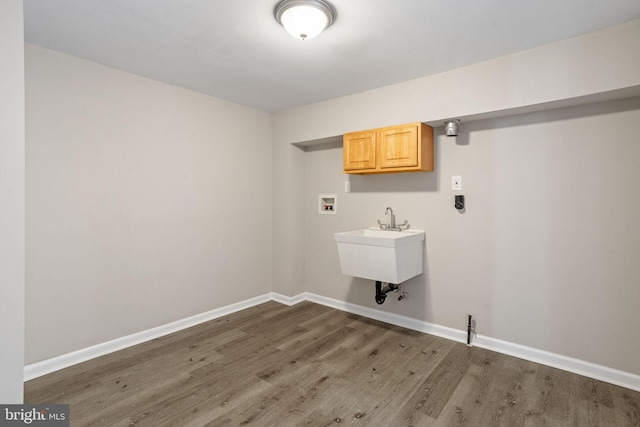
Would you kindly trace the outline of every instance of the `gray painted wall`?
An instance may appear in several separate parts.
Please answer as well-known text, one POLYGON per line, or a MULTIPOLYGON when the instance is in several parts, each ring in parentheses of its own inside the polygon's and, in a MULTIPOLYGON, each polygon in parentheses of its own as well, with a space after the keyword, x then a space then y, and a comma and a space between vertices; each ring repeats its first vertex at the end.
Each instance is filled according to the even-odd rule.
POLYGON ((25 222, 24 218, 25 176, 24 58, 23 47, 23 5, 21 0, 0 1, 0 94, 0 198, 1 202, 0 217, 0 366, 0 403, 22 403, 23 398, 24 318, 25 246, 25 222))
POLYGON ((271 114, 226 102, 31 45, 26 45, 27 183, 26 363, 33 363, 271 292, 271 183, 266 177, 271 177, 271 114))
POLYGON ((332 232, 367 225, 380 217, 387 204, 427 233, 426 274, 407 283, 411 296, 406 305, 386 303, 385 309, 458 329, 468 311, 476 315, 480 333, 638 373, 638 366, 621 352, 638 350, 620 343, 629 330, 612 333, 630 309, 623 303, 638 295, 626 282, 638 276, 626 258, 613 256, 636 237, 628 219, 637 214, 637 203, 621 212, 610 203, 621 195, 613 186, 621 176, 616 166, 638 152, 617 134, 612 158, 601 129, 617 123, 633 132, 635 124, 621 123, 625 116, 637 120, 638 99, 464 124, 459 144, 437 137, 437 173, 353 178, 353 193, 344 196, 338 147, 304 152, 291 143, 338 135, 344 132, 420 120, 430 121, 530 106, 640 87, 640 19, 624 25, 437 75, 271 115, 121 72, 34 46, 26 45, 27 107, 27 363, 35 362, 269 292, 295 295, 306 290, 362 305, 373 305, 368 284, 339 275, 332 232), (585 283, 588 306, 600 322, 574 336, 558 321, 567 319, 584 328, 583 311, 576 308, 576 289, 585 283), (447 188, 451 174, 462 174, 470 209, 462 216, 450 207, 452 194, 447 188), (338 217, 315 215, 318 192, 339 194, 338 217), (569 183, 576 184, 583 210, 555 209, 554 202, 562 203, 569 183), (604 170, 605 181, 580 167, 596 165, 604 170), (583 233, 594 220, 610 233, 583 233), (572 268, 597 259, 579 278, 572 268), (563 233, 580 238, 580 245, 569 244, 563 233), (567 177, 562 160, 569 162, 572 175, 567 177), (583 143, 591 149, 573 157, 583 143), (616 348, 610 356, 601 340, 616 348), (614 281, 611 294, 601 285, 614 281), (529 317, 518 317, 522 309, 531 312, 529 317), (509 208, 514 200, 522 211, 509 208), (469 235, 481 239, 470 244, 469 235))
POLYGON ((274 209, 285 206, 274 220, 274 290, 291 296, 307 291, 372 307, 374 291, 365 282, 340 276, 331 233, 375 224, 386 206, 392 206, 400 217, 427 231, 426 274, 407 283, 413 297, 401 305, 385 304, 384 309, 440 325, 464 329, 467 312, 477 317, 479 334, 639 374, 630 302, 638 299, 637 249, 631 244, 637 240, 638 202, 619 207, 624 195, 637 193, 639 176, 629 165, 637 156, 637 100, 598 104, 550 112, 551 106, 585 104, 588 99, 637 95, 640 84, 640 19, 626 24, 451 71, 274 114, 274 209), (440 124, 452 117, 464 117, 460 142, 437 140, 437 173, 353 177, 351 194, 344 195, 338 148, 305 152, 293 145, 359 130, 418 121, 440 124), (462 175, 469 209, 463 216, 452 208, 451 176, 462 175), (318 192, 339 194, 339 216, 315 216, 318 192), (491 114, 506 116, 522 109, 543 111, 529 115, 473 122, 466 119, 491 114), (571 208, 566 204, 572 193, 577 203, 571 208), (627 179, 627 188, 618 188, 618 179, 627 179), (613 132, 613 125, 622 125, 626 132, 613 132), (301 275, 293 266, 306 266, 301 275))
POLYGON ((342 147, 323 147, 305 152, 305 240, 306 290, 313 293, 458 329, 465 330, 468 313, 476 318, 478 334, 541 349, 640 375, 640 341, 633 338, 636 334, 637 303, 640 299, 640 224, 640 170, 636 165, 640 154, 640 98, 627 99, 497 119, 464 123, 458 138, 445 138, 442 127, 436 129, 436 172, 351 177, 352 193, 343 193, 342 147), (391 297, 380 307, 374 301, 374 282, 341 275, 333 233, 376 225, 376 218, 385 221, 384 207, 392 206, 399 221, 408 219, 413 228, 426 230, 425 273, 402 284, 411 297, 401 302, 391 297), (338 216, 318 215, 318 195, 326 193, 338 195, 338 216), (452 207, 454 194, 465 194, 467 210, 462 214, 452 207), (463 192, 451 191, 451 175, 463 176, 463 192))
POLYGON ((300 211, 304 198, 304 172, 302 151, 290 144, 326 138, 352 131, 418 121, 439 123, 453 117, 465 117, 531 107, 543 108, 549 104, 571 102, 597 94, 609 94, 633 88, 637 94, 640 83, 640 19, 622 25, 436 75, 421 78, 361 93, 275 113, 273 127, 273 175, 274 207, 278 214, 274 218, 273 264, 274 290, 287 295, 295 295, 305 290, 304 279, 298 268, 304 261, 304 214, 300 211))

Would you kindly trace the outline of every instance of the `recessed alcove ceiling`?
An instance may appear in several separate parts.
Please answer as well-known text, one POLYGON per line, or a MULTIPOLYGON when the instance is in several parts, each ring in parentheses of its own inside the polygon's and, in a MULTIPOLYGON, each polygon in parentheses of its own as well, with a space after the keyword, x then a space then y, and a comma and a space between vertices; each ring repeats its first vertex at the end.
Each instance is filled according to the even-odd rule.
POLYGON ((276 0, 194 0, 186 2, 171 0, 24 0, 25 41, 153 79, 266 111, 277 111, 363 91, 452 69, 546 44, 640 18, 640 2, 636 0, 566 0, 510 1, 498 0, 445 2, 433 0, 331 0, 339 13, 336 22, 316 39, 303 41, 292 38, 272 17, 276 0))

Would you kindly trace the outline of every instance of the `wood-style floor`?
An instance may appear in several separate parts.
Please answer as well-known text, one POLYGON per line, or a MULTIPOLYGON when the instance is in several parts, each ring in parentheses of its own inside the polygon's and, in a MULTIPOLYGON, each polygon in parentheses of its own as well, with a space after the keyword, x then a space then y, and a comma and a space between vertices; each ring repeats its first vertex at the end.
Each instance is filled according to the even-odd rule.
POLYGON ((290 307, 270 302, 35 379, 25 384, 25 403, 69 403, 72 426, 332 426, 336 425, 359 426, 640 426, 640 393, 530 362, 394 326, 307 302, 290 307))

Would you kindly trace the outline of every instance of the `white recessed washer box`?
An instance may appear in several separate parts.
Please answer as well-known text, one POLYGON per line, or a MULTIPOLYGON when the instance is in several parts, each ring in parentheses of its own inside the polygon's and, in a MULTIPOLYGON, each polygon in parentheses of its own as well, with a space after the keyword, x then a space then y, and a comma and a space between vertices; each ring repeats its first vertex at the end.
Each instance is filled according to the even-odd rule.
POLYGON ((334 194, 319 194, 319 214, 332 215, 337 215, 337 196, 334 194))

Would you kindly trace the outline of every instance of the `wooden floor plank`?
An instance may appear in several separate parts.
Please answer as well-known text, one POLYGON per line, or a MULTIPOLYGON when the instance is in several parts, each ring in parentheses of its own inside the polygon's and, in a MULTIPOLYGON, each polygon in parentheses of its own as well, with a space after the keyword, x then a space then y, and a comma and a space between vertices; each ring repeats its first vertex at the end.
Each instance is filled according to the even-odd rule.
POLYGON ((25 403, 70 403, 72 426, 173 426, 188 427, 211 426, 482 426, 530 427, 535 426, 621 426, 640 427, 640 393, 530 362, 413 331, 307 302, 290 307, 273 302, 269 302, 35 379, 25 384, 25 403))

